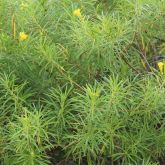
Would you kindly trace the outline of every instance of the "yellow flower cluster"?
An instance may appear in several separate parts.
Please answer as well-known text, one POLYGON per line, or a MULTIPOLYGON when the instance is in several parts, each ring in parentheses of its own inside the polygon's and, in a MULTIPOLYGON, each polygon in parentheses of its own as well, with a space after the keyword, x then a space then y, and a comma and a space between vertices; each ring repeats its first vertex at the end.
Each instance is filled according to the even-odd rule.
POLYGON ((73 14, 74 16, 81 17, 81 10, 79 8, 75 10, 74 9, 73 14))
POLYGON ((27 36, 24 32, 20 32, 19 35, 19 40, 22 41, 26 40, 28 36, 28 34, 27 36))
POLYGON ((163 73, 164 75, 164 63, 162 62, 158 62, 158 64, 157 64, 159 69, 162 75, 163 73))

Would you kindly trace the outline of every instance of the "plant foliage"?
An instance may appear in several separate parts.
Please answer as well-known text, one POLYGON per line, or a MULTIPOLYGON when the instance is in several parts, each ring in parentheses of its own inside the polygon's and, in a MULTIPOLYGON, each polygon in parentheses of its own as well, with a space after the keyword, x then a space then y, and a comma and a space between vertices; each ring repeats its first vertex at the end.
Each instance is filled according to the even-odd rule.
POLYGON ((162 163, 165 155, 165 78, 165 0, 59 0, 0 0, 0 124, 0 158, 1 164, 14 165, 44 165, 73 162, 72 164, 102 165, 115 162, 124 165, 154 165, 162 163))

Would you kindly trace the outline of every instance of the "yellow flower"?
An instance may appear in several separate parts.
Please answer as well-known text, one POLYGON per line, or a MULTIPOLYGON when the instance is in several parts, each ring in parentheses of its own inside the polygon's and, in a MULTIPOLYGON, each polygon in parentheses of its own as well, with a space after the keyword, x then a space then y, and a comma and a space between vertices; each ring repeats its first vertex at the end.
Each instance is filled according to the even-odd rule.
POLYGON ((161 73, 162 74, 163 74, 164 68, 164 63, 162 62, 158 62, 158 66, 161 73))
POLYGON ((77 9, 73 11, 73 15, 79 17, 81 16, 81 10, 79 9, 77 9))
POLYGON ((19 35, 19 40, 22 41, 26 40, 28 36, 28 34, 27 36, 24 32, 20 32, 19 35))

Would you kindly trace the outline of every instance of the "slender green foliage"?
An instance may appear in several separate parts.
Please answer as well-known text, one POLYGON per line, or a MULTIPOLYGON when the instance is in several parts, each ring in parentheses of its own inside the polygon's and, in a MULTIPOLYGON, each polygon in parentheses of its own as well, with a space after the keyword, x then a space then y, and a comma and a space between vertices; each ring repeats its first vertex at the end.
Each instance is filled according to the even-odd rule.
POLYGON ((0 164, 11 165, 44 165, 73 162, 73 164, 102 165, 116 163, 124 165, 156 165, 163 161, 165 154, 165 122, 164 118, 165 110, 165 56, 165 4, 164 0, 16 0, 0 0, 0 164))

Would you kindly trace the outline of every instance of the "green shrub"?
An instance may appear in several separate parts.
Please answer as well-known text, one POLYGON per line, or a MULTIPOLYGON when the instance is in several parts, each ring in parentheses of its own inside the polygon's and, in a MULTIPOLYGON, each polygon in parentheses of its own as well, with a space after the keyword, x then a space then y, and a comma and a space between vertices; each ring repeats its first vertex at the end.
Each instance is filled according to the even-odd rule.
POLYGON ((164 0, 62 0, 0 0, 0 113, 0 158, 1 164, 12 164, 37 165, 56 164, 70 161, 76 164, 102 165, 114 162, 125 165, 129 164, 142 165, 159 164, 165 157, 165 131, 164 122, 165 90, 164 56, 165 52, 164 45, 165 38, 164 27, 165 5, 164 0))

